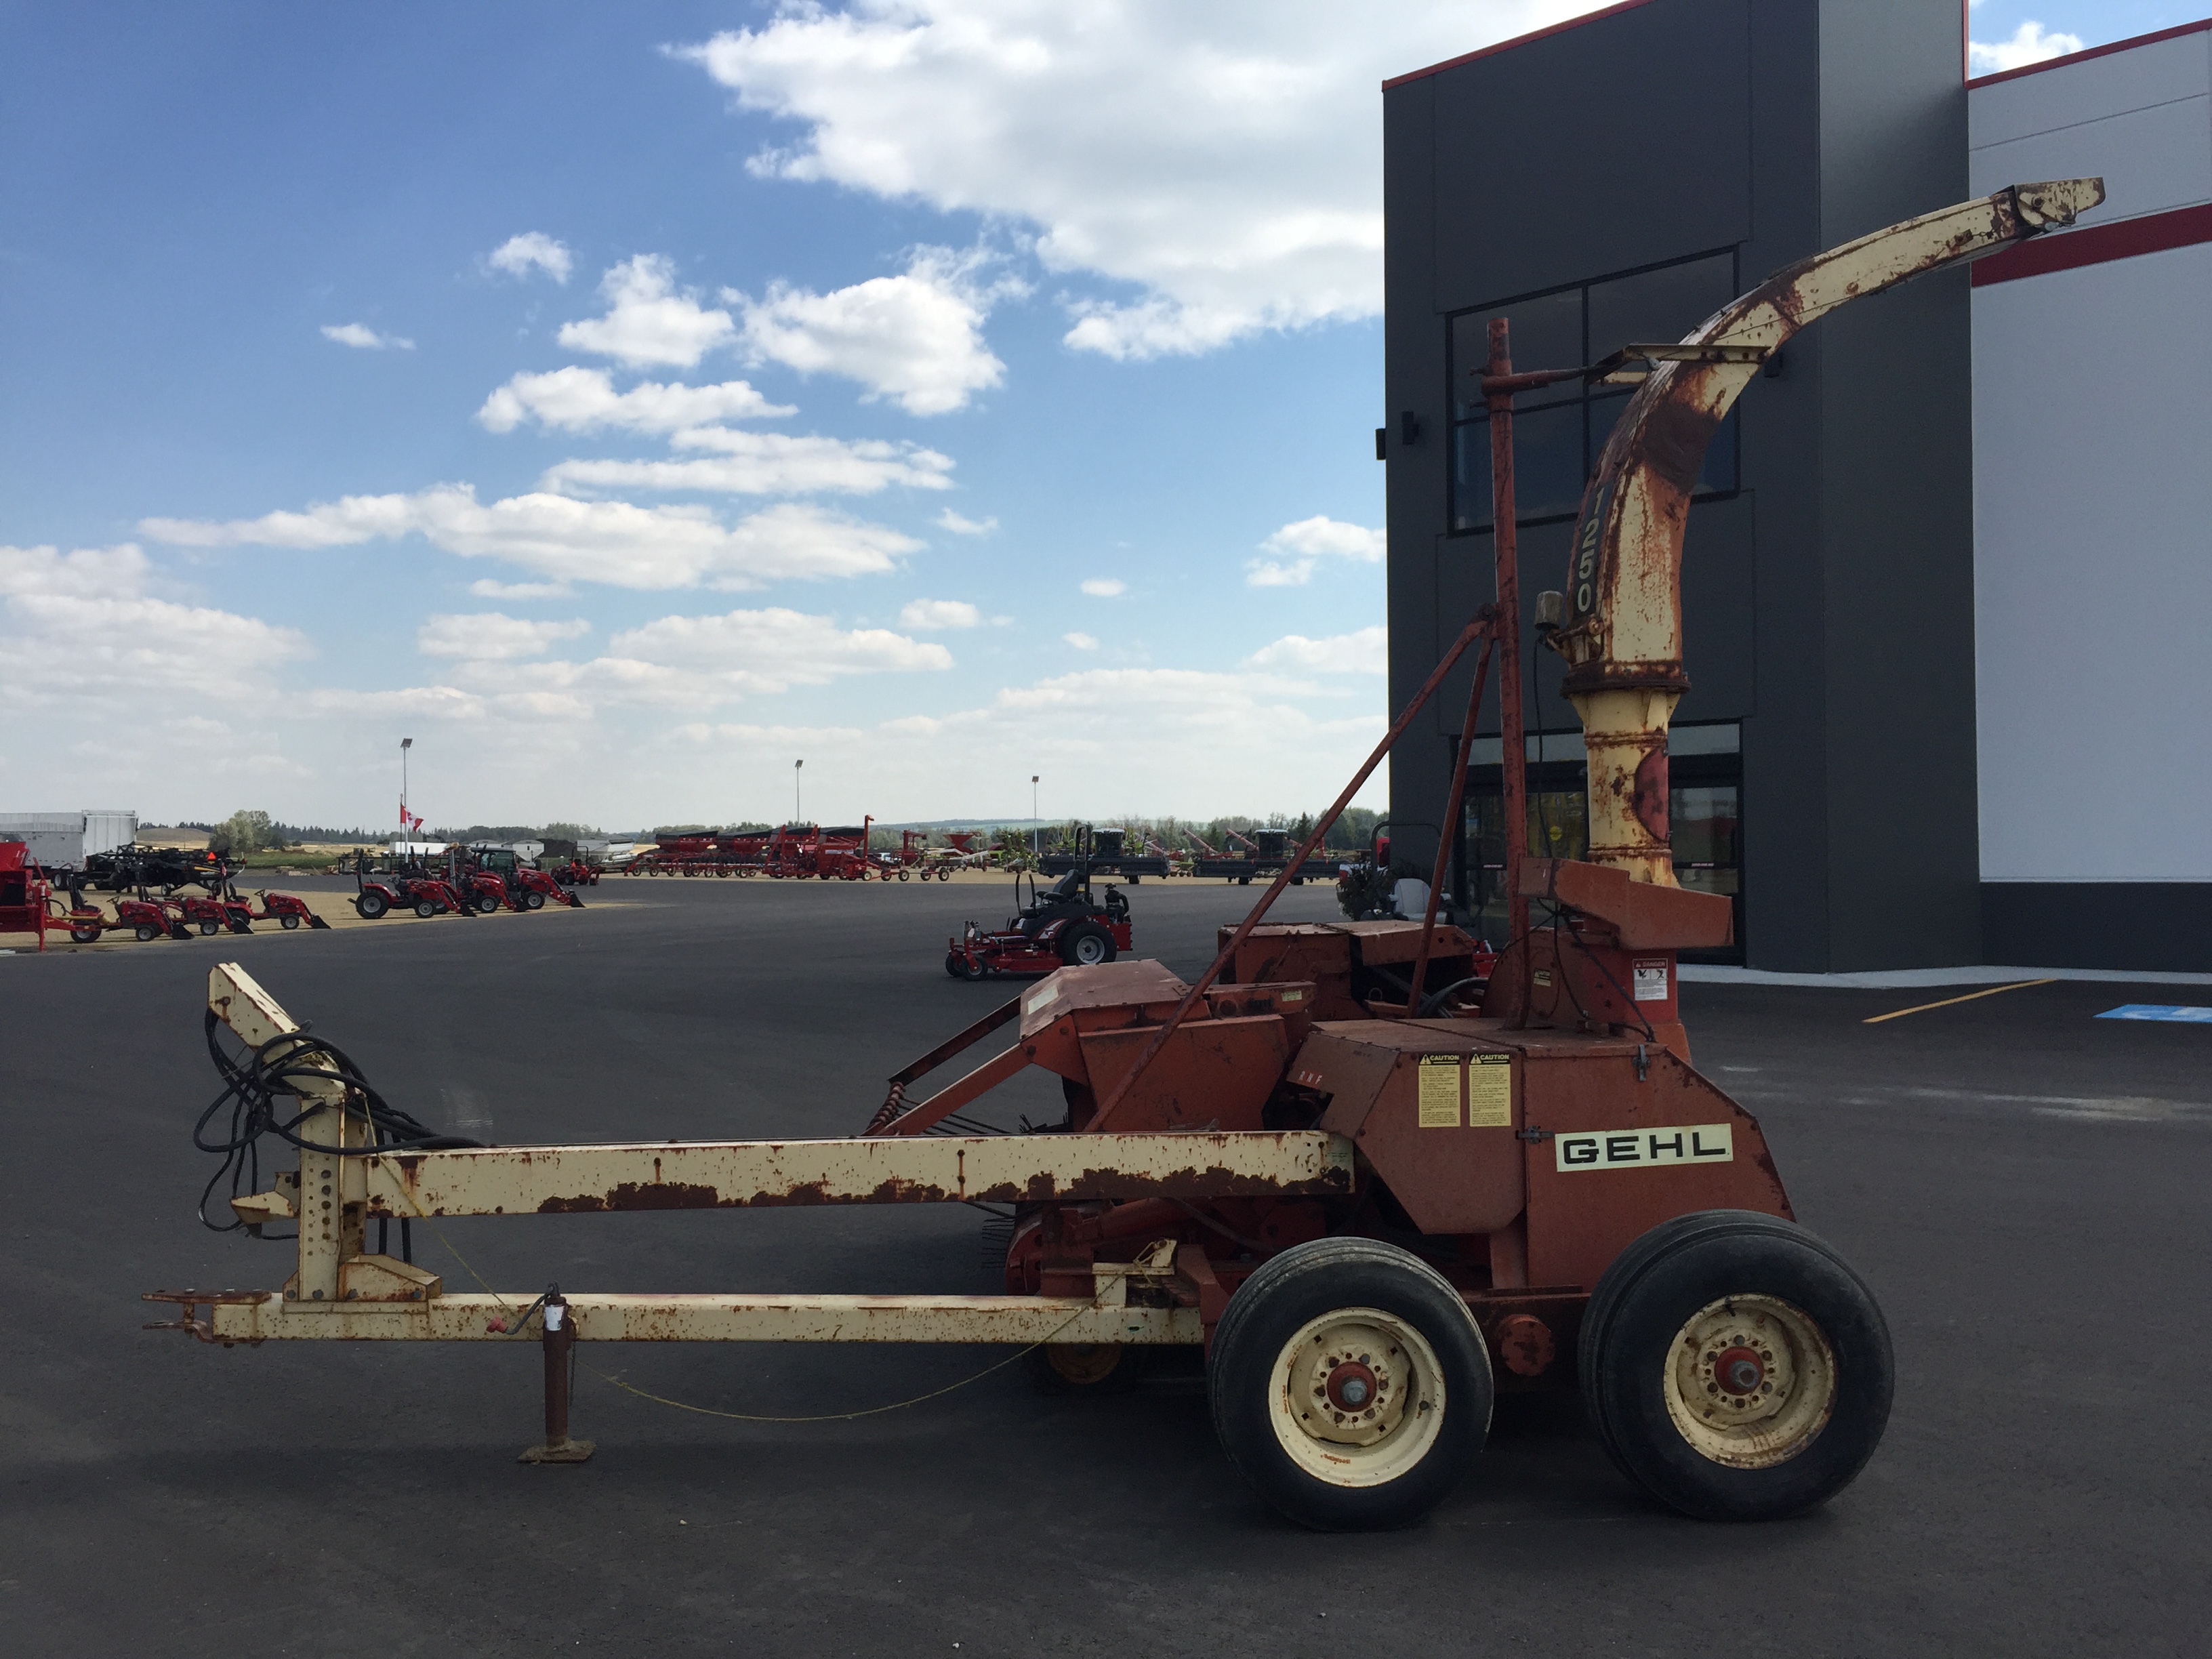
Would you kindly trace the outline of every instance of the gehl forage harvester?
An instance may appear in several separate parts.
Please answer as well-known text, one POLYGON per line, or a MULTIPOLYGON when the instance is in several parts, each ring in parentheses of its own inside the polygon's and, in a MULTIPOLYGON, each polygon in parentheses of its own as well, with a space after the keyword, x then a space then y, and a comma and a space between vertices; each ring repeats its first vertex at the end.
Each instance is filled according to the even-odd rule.
MULTIPOLYGON (((1592 1425, 1620 1470, 1658 1499, 1696 1517, 1757 1519, 1799 1512, 1840 1491, 1875 1451, 1889 1409, 1893 1370, 1884 1321, 1863 1281, 1826 1243, 1798 1226, 1758 1122, 1692 1066, 1676 1002, 1675 951, 1729 939, 1729 901, 1676 886, 1668 848, 1667 725, 1682 690, 1679 573, 1688 498, 1709 437, 1761 363, 1796 331, 1845 302, 2069 222, 2103 198, 2098 179, 2021 185, 1882 230, 1785 269, 1674 344, 1637 344, 1587 368, 1516 374, 1498 322, 1481 386, 1492 412, 1498 587, 1338 802, 1340 811, 1468 647, 1480 642, 1464 735, 1498 658, 1509 824, 1524 822, 1510 417, 1516 393, 1570 379, 1640 380, 1583 498, 1566 589, 1534 606, 1586 732, 1591 835, 1587 862, 1510 855, 1510 939, 1485 984, 1474 980, 1474 941, 1435 918, 1442 850, 1422 921, 1261 927, 1266 909, 1328 830, 1330 812, 1194 985, 1146 960, 1063 968, 900 1073, 862 1134, 842 1140, 483 1146, 439 1136, 382 1100, 333 1046, 305 1034, 235 966, 211 975, 209 1037, 228 1086, 202 1125, 201 1144, 226 1154, 240 1224, 297 1224, 297 1269, 279 1291, 156 1292, 205 1341, 541 1340, 548 1437, 525 1457, 561 1462, 590 1454, 567 1430, 571 1345, 628 1341, 887 1341, 1025 1345, 1062 1388, 1113 1389, 1153 1346, 1203 1344, 1212 1416, 1227 1454, 1267 1502, 1316 1528, 1395 1527, 1419 1517, 1452 1490, 1486 1439, 1494 1389, 1579 1386, 1592 1425), (1010 1206, 1003 1296, 453 1292, 424 1267, 366 1249, 367 1224, 459 1216, 921 1201, 1010 1206), (1058 1074, 1068 1108, 1060 1133, 993 1133, 964 1113, 988 1091, 1030 1066, 1058 1074), (1008 1026, 1014 1042, 926 1099, 908 1088, 961 1051, 1008 1026), (299 1166, 264 1192, 239 1179, 262 1133, 298 1149, 299 1166)), ((1456 822, 1468 744, 1443 819, 1456 822)))

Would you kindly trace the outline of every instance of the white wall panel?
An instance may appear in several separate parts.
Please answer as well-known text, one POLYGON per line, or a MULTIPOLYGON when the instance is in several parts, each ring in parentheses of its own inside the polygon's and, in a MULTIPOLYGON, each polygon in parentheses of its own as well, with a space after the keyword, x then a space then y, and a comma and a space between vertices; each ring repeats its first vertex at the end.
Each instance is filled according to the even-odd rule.
POLYGON ((1979 288, 1974 293, 1977 681, 1982 867, 1984 881, 2212 881, 2212 245, 2201 245, 1979 288))
POLYGON ((1984 196, 2011 184, 2065 177, 2102 176, 2106 181, 2107 200, 2086 222, 2095 225, 2212 199, 2212 95, 2200 95, 2127 111, 2057 130, 2030 134, 1972 149, 1969 159, 1970 189, 1984 196))
POLYGON ((2086 59, 1969 90, 1969 145, 1975 149, 2110 117, 2113 113, 2212 93, 2212 31, 2201 31, 2126 51, 2086 59))

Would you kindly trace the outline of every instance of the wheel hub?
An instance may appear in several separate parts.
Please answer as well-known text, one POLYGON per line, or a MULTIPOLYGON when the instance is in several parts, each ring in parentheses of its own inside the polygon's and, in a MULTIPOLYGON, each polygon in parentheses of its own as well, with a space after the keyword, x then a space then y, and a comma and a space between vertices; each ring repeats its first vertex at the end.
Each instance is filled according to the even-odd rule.
POLYGON ((1747 1346, 1731 1346, 1711 1358, 1716 1383, 1720 1392, 1735 1396, 1748 1396, 1759 1394, 1767 1378, 1766 1364, 1761 1354, 1747 1346))
POLYGON ((1809 1445, 1832 1413, 1837 1391, 1836 1362, 1825 1336, 1808 1314, 1778 1298, 1747 1294, 1723 1298, 1698 1311, 1679 1331, 1666 1368, 1663 1389, 1669 1415, 1689 1444, 1708 1458, 1732 1468, 1762 1468, 1786 1461, 1809 1445))
POLYGON ((1360 1360, 1346 1358, 1330 1371, 1325 1383, 1325 1395, 1334 1410, 1349 1414, 1361 1412, 1376 1404, 1379 1383, 1376 1373, 1360 1360))

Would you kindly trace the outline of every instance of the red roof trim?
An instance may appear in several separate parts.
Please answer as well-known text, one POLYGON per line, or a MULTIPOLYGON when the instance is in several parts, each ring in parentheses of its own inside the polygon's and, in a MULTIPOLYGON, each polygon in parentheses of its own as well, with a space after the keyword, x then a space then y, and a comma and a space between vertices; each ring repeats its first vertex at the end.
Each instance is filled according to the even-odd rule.
POLYGON ((1623 0, 1585 15, 1383 81, 1381 88, 1386 92, 1398 87, 1478 60, 1494 56, 1547 38, 1577 28, 1589 23, 1650 3, 1651 0, 1623 0))
POLYGON ((1978 287, 2212 241, 2212 204, 2204 204, 2033 239, 1977 261, 1972 267, 1972 285, 1978 287))
POLYGON ((2212 17, 2068 54, 2017 68, 1966 81, 1969 88, 1987 86, 2138 48, 2147 45, 2192 33, 2212 31, 2212 17))

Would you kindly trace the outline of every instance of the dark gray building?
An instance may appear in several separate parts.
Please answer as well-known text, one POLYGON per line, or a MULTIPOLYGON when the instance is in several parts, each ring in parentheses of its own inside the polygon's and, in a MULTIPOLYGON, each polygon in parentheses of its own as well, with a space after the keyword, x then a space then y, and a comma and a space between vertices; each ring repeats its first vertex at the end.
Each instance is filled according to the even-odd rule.
MULTIPOLYGON (((1969 195, 1961 7, 1950 0, 1642 0, 1385 83, 1390 696, 1401 707, 1493 584, 1487 429, 1472 383, 1489 316, 1510 318, 1518 368, 1583 364, 1631 340, 1674 338, 1784 263, 1969 195)), ((1711 453, 1689 524, 1683 577, 1686 656, 1692 684, 1674 720, 1674 848, 1683 884, 1738 893, 1741 958, 1755 968, 1820 972, 1985 961, 1977 829, 1970 279, 1960 270, 1845 308, 1801 335, 1747 392, 1711 453)), ((1523 397, 1516 425, 1522 595, 1562 586, 1579 490, 1620 404, 1570 385, 1559 398, 1523 397)), ((1540 847, 1576 854, 1583 816, 1578 726, 1549 652, 1528 650, 1524 689, 1533 743, 1531 836, 1540 847)), ((1393 757, 1391 814, 1401 853, 1432 858, 1468 669, 1393 757)), ((1455 872, 1465 902, 1484 908, 1502 855, 1493 696, 1455 872)))

